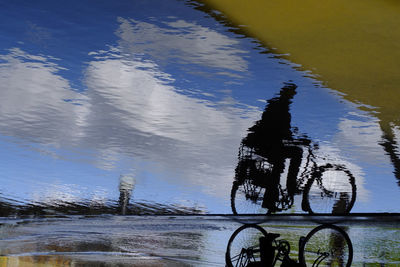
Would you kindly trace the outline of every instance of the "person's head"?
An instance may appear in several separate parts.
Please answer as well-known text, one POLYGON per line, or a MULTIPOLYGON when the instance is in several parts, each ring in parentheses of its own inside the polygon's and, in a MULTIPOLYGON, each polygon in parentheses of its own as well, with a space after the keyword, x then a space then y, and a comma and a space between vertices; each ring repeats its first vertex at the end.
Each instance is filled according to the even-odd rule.
POLYGON ((282 98, 287 99, 292 99, 296 93, 296 90, 297 86, 295 84, 291 83, 285 83, 284 87, 280 90, 280 95, 279 93, 281 100, 282 98))

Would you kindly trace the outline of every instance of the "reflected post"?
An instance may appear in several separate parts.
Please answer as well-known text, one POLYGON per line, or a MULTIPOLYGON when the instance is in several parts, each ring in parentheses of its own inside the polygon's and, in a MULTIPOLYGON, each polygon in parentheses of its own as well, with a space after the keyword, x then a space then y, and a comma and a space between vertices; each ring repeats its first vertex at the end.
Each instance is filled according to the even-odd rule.
POLYGON ((122 216, 126 214, 128 204, 135 184, 135 180, 134 177, 127 175, 121 175, 119 181, 119 189, 120 193, 119 202, 119 210, 122 216))

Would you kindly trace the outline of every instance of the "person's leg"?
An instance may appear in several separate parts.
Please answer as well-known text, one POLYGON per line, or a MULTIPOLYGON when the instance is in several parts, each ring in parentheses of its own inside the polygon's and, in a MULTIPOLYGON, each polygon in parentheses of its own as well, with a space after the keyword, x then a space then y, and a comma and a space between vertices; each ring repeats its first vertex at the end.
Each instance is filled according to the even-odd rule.
POLYGON ((298 191, 298 183, 297 181, 299 177, 298 176, 300 168, 302 162, 303 150, 301 147, 297 147, 293 146, 294 147, 288 147, 286 150, 286 156, 291 159, 290 160, 286 185, 288 193, 289 196, 293 198, 294 196, 298 191))
POLYGON ((277 204, 279 201, 279 196, 280 192, 279 189, 280 177, 285 167, 285 158, 283 157, 278 157, 273 163, 272 161, 273 168, 271 174, 266 182, 266 188, 262 204, 262 207, 268 209, 269 212, 273 212, 276 211, 277 204))

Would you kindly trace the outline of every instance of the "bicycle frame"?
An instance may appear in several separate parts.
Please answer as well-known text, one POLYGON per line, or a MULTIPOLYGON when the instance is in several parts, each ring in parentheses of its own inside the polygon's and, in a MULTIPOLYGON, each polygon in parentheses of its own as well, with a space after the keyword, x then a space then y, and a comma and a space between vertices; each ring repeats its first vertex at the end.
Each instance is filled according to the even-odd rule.
MULTIPOLYGON (((345 207, 340 209, 332 207, 332 212, 339 214, 344 214, 350 211, 355 201, 356 193, 355 179, 351 172, 342 165, 328 164, 317 166, 317 158, 314 153, 318 146, 301 141, 290 143, 280 150, 282 155, 278 160, 272 161, 265 157, 255 154, 254 149, 246 149, 242 146, 239 153, 240 160, 236 169, 236 173, 234 185, 231 194, 231 201, 233 213, 238 214, 235 201, 236 195, 236 191, 241 190, 242 198, 265 209, 267 213, 279 212, 291 208, 296 194, 303 194, 303 198, 301 203, 302 210, 310 213, 314 213, 309 201, 310 190, 314 183, 324 195, 328 198, 336 199, 337 203, 341 202, 345 207), (337 192, 325 188, 322 179, 323 173, 330 173, 326 171, 338 171, 342 173, 341 175, 347 176, 347 182, 351 187, 351 191, 340 193, 340 199, 337 198, 337 192), (286 188, 283 188, 281 182, 282 174, 285 168, 285 160, 290 159, 286 180, 286 188), (303 158, 304 150, 308 152, 306 158, 303 158)), ((322 158, 325 162, 327 158, 322 158)))

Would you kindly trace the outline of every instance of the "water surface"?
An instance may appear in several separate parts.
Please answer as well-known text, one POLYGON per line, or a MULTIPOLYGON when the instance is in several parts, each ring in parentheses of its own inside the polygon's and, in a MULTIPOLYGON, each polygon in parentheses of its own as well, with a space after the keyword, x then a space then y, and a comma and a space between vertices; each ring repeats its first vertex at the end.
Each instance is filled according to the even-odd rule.
MULTIPOLYGON (((33 2, 17 1, 1 3, 0 34, 0 207, 2 216, 29 214, 61 214, 126 213, 130 214, 201 213, 232 213, 232 187, 237 179, 238 155, 245 139, 252 131, 248 129, 261 122, 269 105, 282 95, 283 88, 289 84, 295 86, 295 94, 283 110, 290 118, 286 127, 293 140, 307 139, 309 145, 304 146, 299 174, 306 170, 307 150, 312 147, 315 166, 343 166, 354 178, 338 191, 335 177, 330 189, 342 202, 354 198, 349 212, 398 212, 399 181, 394 172, 399 156, 397 144, 400 134, 398 127, 393 125, 390 139, 384 137, 378 116, 359 108, 362 104, 347 101, 341 93, 326 87, 309 72, 283 58, 231 25, 215 18, 219 14, 203 12, 198 4, 185 1, 82 1, 63 5, 45 0, 33 2)), ((290 205, 278 212, 308 213, 303 204, 303 192, 308 180, 308 175, 299 185, 290 205)), ((282 179, 275 184, 287 192, 290 187, 286 182, 291 157, 285 157, 282 179)), ((273 140, 287 142, 288 136, 284 136, 273 140)), ((252 145, 263 147, 263 142, 252 145)), ((325 201, 317 200, 316 205, 325 201)))
MULTIPOLYGON (((49 266, 74 266, 78 265, 93 266, 225 266, 225 254, 228 242, 233 234, 242 224, 234 221, 230 218, 217 216, 66 216, 62 218, 45 218, 25 220, 11 219, 1 220, 0 241, 0 263, 6 266, 36 266, 43 263, 49 266)), ((395 221, 379 223, 379 217, 373 217, 378 221, 373 223, 357 219, 353 222, 338 224, 340 228, 347 232, 353 247, 353 266, 377 265, 394 266, 398 265, 400 261, 398 250, 400 232, 395 221)), ((279 240, 284 239, 290 243, 290 257, 296 260, 299 252, 298 242, 300 237, 304 237, 319 225, 309 221, 297 221, 287 222, 272 219, 259 225, 268 232, 280 234, 279 240)), ((254 241, 254 236, 242 236, 244 241, 254 241)))

